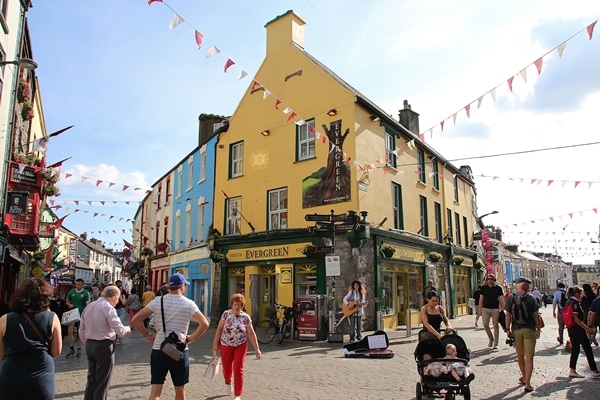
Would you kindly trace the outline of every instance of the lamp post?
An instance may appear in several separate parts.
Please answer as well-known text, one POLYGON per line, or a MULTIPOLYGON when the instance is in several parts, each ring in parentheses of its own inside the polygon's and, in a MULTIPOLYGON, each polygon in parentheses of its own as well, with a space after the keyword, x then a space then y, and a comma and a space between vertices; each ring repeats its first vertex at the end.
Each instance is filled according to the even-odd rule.
POLYGON ((485 229, 485 227, 483 224, 482 219, 487 216, 490 215, 497 214, 500 212, 495 210, 489 213, 487 213, 481 216, 476 217, 476 222, 477 220, 478 225, 481 229, 485 229))
POLYGON ((36 62, 31 59, 27 58, 20 58, 20 59, 12 61, 0 61, 0 66, 9 65, 9 64, 16 65, 19 67, 26 69, 33 69, 31 70, 37 69, 38 65, 36 62))

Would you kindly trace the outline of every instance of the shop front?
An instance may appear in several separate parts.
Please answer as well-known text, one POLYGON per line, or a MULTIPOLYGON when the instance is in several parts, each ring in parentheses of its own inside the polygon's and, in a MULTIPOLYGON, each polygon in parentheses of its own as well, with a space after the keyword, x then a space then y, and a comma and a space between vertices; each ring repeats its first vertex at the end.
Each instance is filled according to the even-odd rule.
POLYGON ((210 252, 206 246, 201 246, 170 255, 171 267, 169 273, 181 273, 185 275, 190 283, 186 293, 186 296, 194 301, 204 315, 210 315, 211 305, 211 297, 212 287, 211 283, 212 271, 212 263, 210 259, 210 252))
POLYGON ((474 268, 473 259, 465 257, 464 261, 462 261, 460 265, 451 265, 452 288, 454 309, 454 316, 458 316, 471 314, 472 309, 468 307, 468 300, 471 298, 474 291, 473 287, 476 287, 477 277, 477 272, 474 268))

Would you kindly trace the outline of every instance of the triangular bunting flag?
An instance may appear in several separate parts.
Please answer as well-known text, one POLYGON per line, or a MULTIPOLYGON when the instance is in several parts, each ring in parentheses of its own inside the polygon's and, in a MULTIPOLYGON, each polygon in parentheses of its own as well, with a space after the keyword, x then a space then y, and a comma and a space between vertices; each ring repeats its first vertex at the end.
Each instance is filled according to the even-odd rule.
POLYGON ((560 45, 559 45, 557 50, 560 58, 562 59, 562 55, 564 50, 566 47, 567 43, 565 42, 560 45))
POLYGON ((196 31, 195 32, 195 40, 198 46, 198 49, 200 49, 202 45, 203 40, 203 36, 200 32, 196 31))
POLYGON ((294 112, 292 112, 287 119, 286 123, 287 122, 289 122, 297 116, 298 115, 294 112))
POLYGON ((527 71, 525 67, 524 69, 519 72, 519 73, 523 79, 526 84, 527 82, 527 71))
POLYGON ((248 75, 246 71, 242 70, 236 77, 235 80, 240 80, 244 78, 244 77, 248 75))
POLYGON ((178 14, 175 14, 172 19, 169 25, 169 29, 172 30, 179 25, 184 21, 178 14))
POLYGON ((254 80, 250 90, 253 91, 263 86, 258 82, 259 81, 254 80))
POLYGON ((231 66, 235 64, 235 63, 232 59, 228 58, 224 66, 224 72, 227 73, 227 71, 231 66))
POLYGON ((213 45, 207 52, 205 56, 205 58, 208 58, 220 53, 220 51, 217 47, 213 45))
POLYGON ((540 58, 534 62, 534 66, 535 65, 539 75, 540 74, 541 74, 543 62, 543 60, 540 56, 540 58))
POLYGON ((512 84, 514 79, 514 76, 510 77, 507 81, 510 91, 513 92, 512 84))
POLYGON ((470 118, 470 104, 466 106, 465 105, 465 110, 468 118, 470 118))
POLYGON ((595 21, 587 27, 587 32, 589 36, 590 41, 591 40, 593 35, 593 31, 595 26, 597 22, 597 20, 595 21))

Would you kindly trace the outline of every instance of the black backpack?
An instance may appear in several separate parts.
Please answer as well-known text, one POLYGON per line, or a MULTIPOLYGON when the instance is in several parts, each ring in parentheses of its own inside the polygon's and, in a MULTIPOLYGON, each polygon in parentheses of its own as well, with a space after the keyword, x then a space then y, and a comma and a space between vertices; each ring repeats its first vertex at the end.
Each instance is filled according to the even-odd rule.
POLYGON ((561 294, 560 303, 560 308, 563 310, 567 302, 566 291, 567 290, 560 290, 561 294))
POLYGON ((533 316, 529 312, 526 305, 526 299, 529 293, 526 293, 520 296, 513 294, 512 310, 511 311, 512 320, 516 323, 520 325, 524 325, 533 320, 533 316))

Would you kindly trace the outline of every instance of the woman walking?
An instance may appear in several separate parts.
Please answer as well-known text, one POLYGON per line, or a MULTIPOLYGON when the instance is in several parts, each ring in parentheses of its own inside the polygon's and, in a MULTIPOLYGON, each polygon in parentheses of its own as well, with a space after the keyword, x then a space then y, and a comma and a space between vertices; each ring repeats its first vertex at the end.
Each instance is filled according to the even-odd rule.
POLYGON ((571 304, 573 308, 573 318, 575 325, 567 329, 572 346, 569 367, 569 377, 576 378, 583 378, 583 375, 577 373, 576 368, 578 358, 580 351, 580 346, 583 347, 589 366, 592 371, 593 377, 600 377, 600 371, 598 371, 593 352, 588 335, 592 334, 594 330, 588 327, 583 323, 584 313, 580 303, 583 289, 578 286, 570 286, 567 292, 568 299, 565 309, 571 304))
POLYGON ((216 353, 220 352, 221 356, 223 374, 228 394, 235 394, 235 400, 241 400, 241 396, 243 392, 244 376, 244 366, 249 340, 254 348, 257 360, 261 358, 261 354, 255 332, 252 325, 252 321, 249 315, 242 311, 245 304, 245 299, 243 295, 236 293, 230 297, 231 309, 227 310, 222 314, 213 342, 212 352, 216 353))
POLYGON ((62 339, 60 321, 54 312, 49 311, 50 299, 53 290, 43 278, 31 278, 22 283, 15 292, 9 303, 12 312, 0 317, 0 359, 5 360, 0 367, 0 391, 2 398, 11 399, 34 400, 54 400, 55 386, 54 374, 55 370, 54 358, 60 356, 62 349, 62 339))

